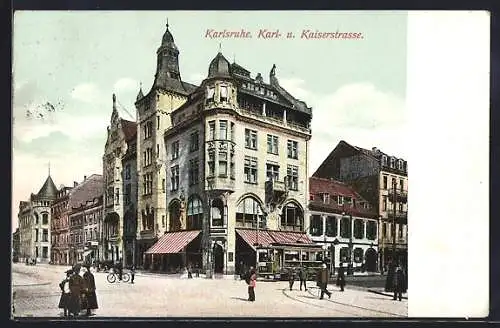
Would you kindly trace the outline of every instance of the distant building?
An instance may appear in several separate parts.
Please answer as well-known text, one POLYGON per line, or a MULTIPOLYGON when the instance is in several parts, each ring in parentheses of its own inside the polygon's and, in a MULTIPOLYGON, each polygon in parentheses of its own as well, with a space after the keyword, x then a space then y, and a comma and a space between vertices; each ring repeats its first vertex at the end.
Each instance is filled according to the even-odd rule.
POLYGON ((15 232, 12 235, 12 258, 14 262, 17 262, 19 260, 20 248, 20 232, 18 227, 15 232))
POLYGON ((102 253, 103 259, 115 262, 121 259, 125 262, 124 253, 124 241, 122 238, 124 231, 124 203, 125 197, 124 182, 124 172, 122 159, 128 150, 127 142, 129 142, 136 137, 136 123, 122 119, 119 115, 116 104, 116 97, 113 93, 113 104, 110 125, 108 126, 107 137, 103 159, 104 201, 104 223, 102 253))
POLYGON ((337 268, 341 262, 346 269, 350 264, 354 269, 359 271, 363 270, 373 272, 378 271, 377 263, 378 259, 378 215, 376 209, 350 186, 342 182, 330 179, 311 177, 309 181, 310 190, 309 207, 310 220, 308 232, 312 240, 324 246, 324 254, 331 264, 337 268))
POLYGON ((407 163, 404 159, 389 155, 374 147, 370 150, 351 145, 344 141, 341 141, 318 168, 312 177, 331 178, 351 184, 355 190, 367 200, 374 205, 381 219, 379 227, 379 243, 381 250, 379 258, 381 269, 385 269, 386 264, 394 260, 407 267, 408 246, 407 241, 408 232, 407 227, 407 204, 408 182, 408 170, 407 163), (393 246, 396 251, 393 255, 393 246))
MULTIPOLYGON (((56 198, 53 202, 51 208, 52 217, 51 224, 51 238, 52 242, 51 253, 51 262, 54 264, 69 264, 68 260, 69 258, 69 247, 68 243, 69 237, 69 218, 68 216, 71 211, 69 207, 69 199, 72 188, 63 186, 58 190, 56 198)), ((74 181, 74 188, 78 184, 74 181)))
POLYGON ((94 174, 88 177, 84 177, 84 181, 77 185, 71 192, 68 205, 71 211, 69 214, 69 232, 70 236, 69 241, 69 264, 72 265, 88 260, 96 260, 100 259, 101 255, 99 248, 101 244, 101 233, 103 230, 103 200, 103 180, 102 175, 94 174))
POLYGON ((27 259, 32 260, 36 259, 37 262, 43 262, 48 263, 51 258, 51 239, 50 235, 51 209, 52 202, 57 198, 57 188, 49 174, 44 184, 37 194, 31 194, 29 201, 21 201, 19 205, 18 221, 19 229, 20 247, 19 251, 20 261, 24 261, 27 259))

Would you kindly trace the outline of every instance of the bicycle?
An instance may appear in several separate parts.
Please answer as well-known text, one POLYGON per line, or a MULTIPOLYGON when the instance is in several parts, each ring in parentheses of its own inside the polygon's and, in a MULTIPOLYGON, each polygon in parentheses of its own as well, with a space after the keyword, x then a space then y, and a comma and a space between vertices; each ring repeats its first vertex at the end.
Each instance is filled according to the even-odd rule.
MULTIPOLYGON (((109 283, 113 283, 119 278, 119 274, 113 270, 113 271, 108 274, 106 278, 109 283)), ((122 275, 122 281, 126 283, 127 282, 130 280, 130 275, 127 273, 123 272, 122 275)))

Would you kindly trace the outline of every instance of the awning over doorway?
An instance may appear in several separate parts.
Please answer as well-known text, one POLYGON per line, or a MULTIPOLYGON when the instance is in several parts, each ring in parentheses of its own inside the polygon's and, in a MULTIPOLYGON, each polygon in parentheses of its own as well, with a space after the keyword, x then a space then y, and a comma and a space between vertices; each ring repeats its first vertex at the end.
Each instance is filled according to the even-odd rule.
POLYGON ((245 242, 255 250, 255 244, 257 243, 261 246, 265 247, 269 247, 274 241, 273 239, 266 230, 244 229, 236 229, 236 231, 245 242))
POLYGON ((192 241, 201 233, 201 230, 193 230, 189 231, 166 232, 158 241, 145 252, 145 254, 171 254, 179 252, 192 241))

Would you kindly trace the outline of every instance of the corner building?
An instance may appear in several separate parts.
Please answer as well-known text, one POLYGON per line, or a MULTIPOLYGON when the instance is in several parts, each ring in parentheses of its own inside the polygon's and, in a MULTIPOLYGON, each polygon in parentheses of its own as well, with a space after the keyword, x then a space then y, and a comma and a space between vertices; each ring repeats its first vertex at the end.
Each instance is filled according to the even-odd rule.
POLYGON ((210 63, 207 78, 187 96, 186 102, 170 113, 168 125, 164 130, 164 142, 165 148, 161 149, 160 160, 166 181, 164 198, 166 206, 165 234, 143 255, 153 269, 166 270, 191 266, 210 272, 230 274, 237 272, 244 266, 258 266, 261 273, 276 272, 276 268, 282 268, 294 261, 292 252, 317 250, 316 246, 304 232, 307 225, 304 221, 308 194, 308 156, 312 110, 303 102, 296 99, 281 87, 276 76, 276 65, 270 70, 269 83, 265 83, 260 73, 253 79, 250 72, 236 63, 230 64, 220 51, 210 63))

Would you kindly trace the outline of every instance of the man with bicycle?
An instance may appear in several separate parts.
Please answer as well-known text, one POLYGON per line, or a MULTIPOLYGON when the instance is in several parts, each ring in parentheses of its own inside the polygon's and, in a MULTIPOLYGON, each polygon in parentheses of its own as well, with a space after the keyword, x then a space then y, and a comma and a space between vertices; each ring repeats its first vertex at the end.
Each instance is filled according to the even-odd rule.
POLYGON ((117 262, 115 267, 118 274, 118 277, 119 281, 122 281, 123 268, 122 261, 120 258, 118 262, 117 262))

